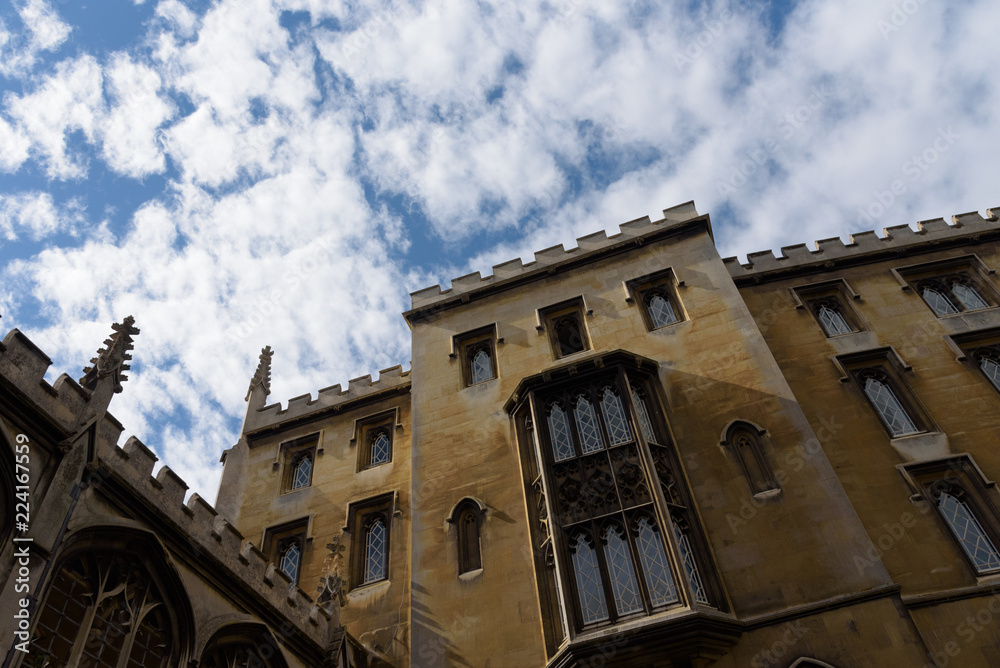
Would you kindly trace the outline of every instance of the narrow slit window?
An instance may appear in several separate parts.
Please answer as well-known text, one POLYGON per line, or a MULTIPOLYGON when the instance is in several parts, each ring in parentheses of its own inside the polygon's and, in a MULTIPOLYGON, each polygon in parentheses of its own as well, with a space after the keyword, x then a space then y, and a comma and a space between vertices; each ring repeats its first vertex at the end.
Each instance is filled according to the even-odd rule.
POLYGON ((706 592, 694 554, 691 548, 690 541, 686 533, 677 521, 673 521, 673 526, 680 551, 683 564, 696 599, 699 602, 707 604, 708 600, 706 592))
POLYGON ((482 561, 480 540, 482 511, 475 502, 468 500, 461 504, 457 513, 457 525, 459 560, 459 574, 466 573, 482 568, 482 561))

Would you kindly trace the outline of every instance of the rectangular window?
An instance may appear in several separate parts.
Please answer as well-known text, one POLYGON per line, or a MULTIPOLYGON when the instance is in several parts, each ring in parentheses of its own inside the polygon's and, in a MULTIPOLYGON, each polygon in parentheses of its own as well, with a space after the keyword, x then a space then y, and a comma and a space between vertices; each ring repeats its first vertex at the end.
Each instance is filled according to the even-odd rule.
POLYGON ((393 516, 395 511, 395 492, 390 492, 373 498, 353 503, 349 506, 347 525, 344 530, 351 535, 350 568, 352 588, 373 584, 389 579, 390 556, 390 540, 393 516))
POLYGON ((350 445, 358 445, 358 467, 359 471, 390 463, 392 459, 394 433, 399 426, 397 418, 397 408, 360 419, 355 423, 355 438, 350 445))
POLYGON ((903 373, 910 370, 890 347, 837 357, 836 361, 846 374, 842 380, 853 380, 872 408, 891 437, 896 438, 931 431, 932 422, 904 381, 903 373))
POLYGON ((263 543, 264 547, 263 551, 270 561, 294 583, 298 583, 301 572, 303 560, 307 545, 307 538, 308 518, 303 518, 266 530, 263 543))
POLYGON ((828 338, 865 330, 861 320, 852 303, 860 298, 843 279, 796 287, 791 290, 799 310, 809 310, 822 330, 828 338))
POLYGON ((1000 303, 1000 296, 990 277, 994 272, 974 254, 960 257, 900 268, 893 271, 904 288, 910 290, 920 296, 938 318, 995 307, 1000 303))
POLYGON ((625 282, 626 302, 639 304, 645 325, 649 331, 666 327, 687 319, 678 295, 678 288, 684 284, 678 281, 672 269, 669 268, 625 282))
POLYGON ((492 324, 454 337, 451 358, 456 358, 461 362, 463 387, 467 387, 488 381, 497 378, 496 346, 503 341, 498 338, 496 325, 492 324))
POLYGON ((898 466, 917 498, 931 505, 936 511, 944 527, 977 575, 1000 573, 1000 518, 991 488, 995 484, 986 479, 982 472, 969 455, 963 454, 932 461, 898 466))
POLYGON ((580 297, 538 310, 538 329, 546 331, 553 351, 553 357, 557 359, 592 348, 587 333, 584 316, 591 314, 584 306, 582 297, 580 297))

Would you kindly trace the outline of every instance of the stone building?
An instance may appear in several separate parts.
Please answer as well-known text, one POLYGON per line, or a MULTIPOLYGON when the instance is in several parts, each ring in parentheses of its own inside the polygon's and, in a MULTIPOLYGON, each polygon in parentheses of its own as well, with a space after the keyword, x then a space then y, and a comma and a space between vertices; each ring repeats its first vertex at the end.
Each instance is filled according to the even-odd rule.
POLYGON ((164 467, 151 479, 154 456, 133 437, 117 447, 122 428, 107 411, 136 329, 124 320, 79 384, 64 376, 52 388, 41 379, 49 360, 15 329, 2 341, 0 372, 4 517, 0 609, 9 620, 19 613, 20 538, 29 538, 30 624, 0 628, 7 666, 601 666, 605 667, 1000 666, 1000 501, 993 479, 1000 474, 1000 341, 1000 221, 972 213, 852 237, 751 255, 747 264, 718 256, 709 219, 689 203, 622 225, 619 235, 595 234, 536 254, 533 263, 513 262, 413 294, 406 320, 412 332, 411 369, 396 367, 286 402, 267 404, 273 352, 265 347, 248 391, 246 416, 237 443, 223 454, 223 477, 213 509, 164 467), (20 435, 28 435, 33 518, 26 535, 14 525, 20 435), (131 597, 144 597, 142 622, 106 622, 115 606, 133 610, 131 597), (31 653, 7 649, 27 639, 31 653))

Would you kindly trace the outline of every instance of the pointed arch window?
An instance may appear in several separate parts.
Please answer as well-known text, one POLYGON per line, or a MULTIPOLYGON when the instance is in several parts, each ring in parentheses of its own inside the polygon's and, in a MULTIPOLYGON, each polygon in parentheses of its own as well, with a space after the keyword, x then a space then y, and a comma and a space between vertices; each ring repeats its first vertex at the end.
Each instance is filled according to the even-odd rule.
POLYGON ((143 563, 128 553, 93 552, 71 558, 58 570, 46 595, 31 641, 27 666, 68 666, 85 665, 112 668, 166 668, 174 652, 174 630, 162 592, 143 563))
POLYGON ((297 582, 301 563, 302 551, 300 542, 297 538, 293 538, 286 541, 284 545, 279 548, 279 561, 278 565, 281 571, 285 573, 293 583, 297 582))
POLYGON ((882 421, 893 437, 897 437, 920 432, 915 422, 907 412, 893 388, 887 374, 876 371, 865 371, 861 376, 865 394, 878 414, 882 421))
POLYGON ((311 485, 312 468, 312 453, 304 453, 298 457, 298 459, 293 468, 293 475, 291 489, 295 490, 307 487, 311 485))
POLYGON ((394 491, 380 496, 350 504, 348 511, 348 520, 344 530, 351 535, 351 582, 354 587, 368 585, 388 580, 390 576, 390 567, 392 518, 396 504, 394 491))
POLYGON ((648 381, 627 377, 623 371, 612 377, 604 370, 542 390, 530 403, 546 420, 530 442, 544 468, 541 478, 546 481, 551 510, 541 501, 539 511, 552 514, 544 522, 552 534, 555 558, 563 562, 569 575, 561 584, 567 588, 564 599, 573 605, 572 616, 578 629, 653 613, 669 606, 703 604, 718 600, 717 583, 706 576, 706 541, 690 518, 690 500, 681 478, 672 474, 678 465, 664 426, 653 423, 662 417, 650 407, 648 381), (657 506, 657 493, 650 483, 660 486, 667 505, 657 506), (647 446, 653 454, 650 460, 640 453, 647 446), (655 470, 647 470, 645 461, 653 461, 655 470), (564 407, 572 406, 572 419, 564 407), (646 437, 637 441, 636 430, 646 437))
POLYGON ((266 530, 263 544, 265 553, 278 570, 286 575, 293 584, 298 583, 301 573, 306 543, 306 537, 309 519, 306 517, 266 530))
POLYGON ((827 298, 814 301, 813 306, 817 317, 827 337, 837 336, 850 333, 854 331, 842 313, 842 308, 839 302, 836 298, 827 298))
POLYGON ((992 541, 985 531, 968 504, 962 498, 961 490, 952 490, 941 492, 938 501, 938 509, 965 553, 979 573, 992 572, 1000 569, 1000 554, 992 541))
POLYGON ((274 462, 274 470, 278 468, 279 462, 283 460, 282 489, 284 493, 293 492, 311 487, 312 477, 317 455, 320 450, 318 446, 320 434, 316 433, 282 443, 279 448, 279 460, 274 462))
POLYGON ((648 310, 649 316, 654 328, 660 328, 680 321, 670 300, 670 296, 668 292, 662 288, 651 290, 647 293, 644 301, 648 310))
POLYGON ((476 501, 468 498, 463 500, 455 507, 448 521, 455 526, 456 532, 458 553, 459 575, 482 569, 481 536, 482 523, 485 515, 483 507, 476 501))
POLYGON ((375 516, 367 526, 365 534, 365 556, 363 584, 369 584, 386 579, 386 569, 388 539, 386 525, 381 517, 375 516))
POLYGON ((499 337, 497 323, 493 324, 460 334, 453 337, 450 357, 461 361, 463 387, 470 387, 497 378, 497 362, 496 358, 497 344, 502 343, 503 339, 499 337))
POLYGON ((894 274, 904 287, 915 290, 938 318, 991 308, 997 305, 1000 297, 991 277, 994 273, 978 256, 972 254, 963 256, 895 269, 894 274))
POLYGON ((738 461, 753 494, 761 494, 779 489, 771 468, 764 451, 764 444, 765 432, 749 423, 740 421, 735 423, 727 430, 725 439, 722 443, 738 461))
POLYGON ((371 441, 369 466, 375 466, 389 462, 391 458, 391 440, 388 430, 378 430, 372 432, 370 436, 371 441))
POLYGON ((979 369, 990 382, 997 391, 1000 392, 1000 344, 995 344, 974 349, 971 354, 979 369))

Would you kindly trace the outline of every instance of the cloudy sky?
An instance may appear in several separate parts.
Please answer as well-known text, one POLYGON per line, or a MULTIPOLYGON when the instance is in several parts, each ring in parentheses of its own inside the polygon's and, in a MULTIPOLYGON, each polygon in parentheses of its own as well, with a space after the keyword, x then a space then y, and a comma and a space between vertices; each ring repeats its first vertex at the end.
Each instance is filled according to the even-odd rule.
POLYGON ((281 401, 399 363, 408 366, 408 292, 521 256, 641 217, 691 199, 711 215, 723 256, 1000 206, 996 164, 1000 137, 1000 77, 995 48, 1000 4, 989 0, 819 0, 727 3, 572 0, 394 0, 0 0, 0 331, 20 327, 54 359, 49 380, 65 370, 76 378, 115 322, 132 313, 140 329, 131 378, 111 407, 117 417, 208 499, 215 497, 221 450, 236 441, 246 388, 263 344, 275 348, 272 400, 281 401))

